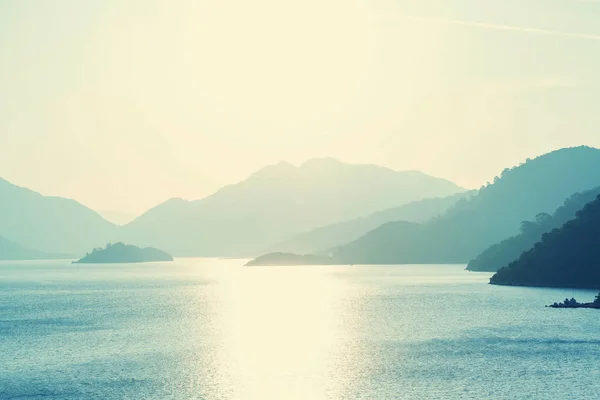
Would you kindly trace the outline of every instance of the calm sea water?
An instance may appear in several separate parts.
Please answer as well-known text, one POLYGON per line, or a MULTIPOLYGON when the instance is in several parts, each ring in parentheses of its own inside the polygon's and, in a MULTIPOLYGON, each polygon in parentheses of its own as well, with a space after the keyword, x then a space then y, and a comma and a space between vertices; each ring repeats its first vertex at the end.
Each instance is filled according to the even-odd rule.
MULTIPOLYGON (((239 260, 181 259, 169 264, 109 265, 82 266, 59 261, 46 262, 0 263, 0 399, 465 399, 591 399, 600 398, 600 310, 553 310, 543 305, 573 295, 571 290, 487 286, 488 274, 464 272, 464 266, 438 266, 243 268, 239 260)), ((577 299, 590 301, 594 292, 575 291, 577 299)))

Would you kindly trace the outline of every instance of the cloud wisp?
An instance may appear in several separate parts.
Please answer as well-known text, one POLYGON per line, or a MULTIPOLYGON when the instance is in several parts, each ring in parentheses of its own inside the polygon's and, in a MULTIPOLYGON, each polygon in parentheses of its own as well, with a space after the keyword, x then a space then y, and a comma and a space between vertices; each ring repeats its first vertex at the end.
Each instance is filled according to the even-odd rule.
POLYGON ((589 40, 600 41, 600 35, 595 34, 579 33, 553 30, 547 29, 509 25, 463 20, 437 18, 412 15, 403 15, 402 18, 412 20, 430 22, 434 22, 451 25, 459 25, 483 29, 503 31, 508 31, 521 32, 535 34, 559 36, 566 37, 589 40))

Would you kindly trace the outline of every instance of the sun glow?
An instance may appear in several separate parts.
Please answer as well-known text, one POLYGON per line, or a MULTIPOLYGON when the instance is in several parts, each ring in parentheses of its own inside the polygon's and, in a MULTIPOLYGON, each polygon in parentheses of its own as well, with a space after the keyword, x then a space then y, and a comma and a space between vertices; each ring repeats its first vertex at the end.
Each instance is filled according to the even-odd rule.
MULTIPOLYGON (((365 80, 373 78, 370 68, 376 49, 375 35, 367 7, 357 2, 334 0, 324 2, 312 0, 292 4, 270 0, 251 2, 230 0, 217 2, 179 2, 177 7, 160 5, 150 6, 134 20, 124 18, 116 9, 110 32, 98 31, 99 42, 88 55, 86 69, 96 71, 95 85, 113 85, 117 91, 127 82, 143 112, 151 119, 167 124, 180 119, 178 128, 197 126, 198 111, 214 113, 222 118, 215 128, 227 133, 226 125, 271 121, 277 123, 292 120, 318 119, 324 114, 339 111, 361 96, 365 80), (109 65, 94 66, 99 46, 112 61, 109 65), (180 120, 181 109, 187 111, 186 120, 180 120), (127 68, 121 68, 120 63, 127 64, 127 68)), ((158 128, 174 128, 170 125, 158 128)))

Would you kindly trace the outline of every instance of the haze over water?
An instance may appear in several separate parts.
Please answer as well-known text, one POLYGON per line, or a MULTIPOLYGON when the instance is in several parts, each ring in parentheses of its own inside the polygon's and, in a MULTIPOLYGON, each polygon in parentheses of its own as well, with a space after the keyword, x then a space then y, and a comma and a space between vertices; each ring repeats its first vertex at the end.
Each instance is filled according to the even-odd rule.
MULTIPOLYGON (((542 306, 572 295, 572 290, 486 286, 490 274, 465 272, 464 265, 422 266, 243 268, 241 260, 179 259, 172 264, 74 266, 65 261, 0 262, 0 398, 57 399, 86 398, 111 399, 137 398, 152 399, 499 399, 594 398, 600 391, 598 320, 595 310, 552 310, 542 306)), ((591 301, 594 291, 576 291, 575 297, 591 301)))

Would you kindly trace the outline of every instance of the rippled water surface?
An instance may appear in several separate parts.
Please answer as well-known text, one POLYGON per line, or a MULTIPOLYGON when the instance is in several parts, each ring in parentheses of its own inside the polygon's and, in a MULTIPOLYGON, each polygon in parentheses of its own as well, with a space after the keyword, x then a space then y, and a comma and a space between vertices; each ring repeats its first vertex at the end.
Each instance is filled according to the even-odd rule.
MULTIPOLYGON (((180 259, 168 264, 110 265, 83 266, 61 261, 0 263, 0 399, 446 399, 592 399, 600 397, 600 310, 554 310, 542 306, 572 295, 572 290, 487 286, 488 274, 464 272, 464 266, 434 266, 243 268, 240 260, 180 259)), ((593 292, 575 291, 580 301, 592 301, 593 292)))

